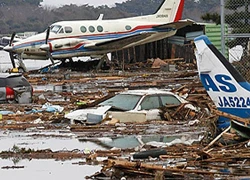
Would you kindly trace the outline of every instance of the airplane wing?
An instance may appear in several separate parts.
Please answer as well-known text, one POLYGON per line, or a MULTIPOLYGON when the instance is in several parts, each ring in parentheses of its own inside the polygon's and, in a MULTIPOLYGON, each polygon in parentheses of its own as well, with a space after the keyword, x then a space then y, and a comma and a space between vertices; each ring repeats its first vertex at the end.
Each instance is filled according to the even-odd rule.
POLYGON ((180 20, 176 22, 173 22, 161 25, 155 26, 152 28, 170 28, 179 29, 185 27, 185 26, 194 24, 195 22, 191 20, 187 19, 185 20, 180 20))
POLYGON ((118 46, 120 49, 130 44, 144 39, 152 35, 153 34, 155 34, 155 32, 141 32, 141 33, 130 36, 128 36, 112 40, 103 42, 90 44, 87 44, 83 47, 87 48, 94 49, 96 48, 105 50, 106 49, 117 49, 118 46))

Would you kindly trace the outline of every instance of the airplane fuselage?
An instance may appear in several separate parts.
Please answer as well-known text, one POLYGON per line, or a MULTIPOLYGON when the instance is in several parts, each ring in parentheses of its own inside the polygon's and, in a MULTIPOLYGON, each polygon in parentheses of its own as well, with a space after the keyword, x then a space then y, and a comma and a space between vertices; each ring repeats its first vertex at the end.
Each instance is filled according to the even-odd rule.
POLYGON ((4 50, 10 52, 10 55, 16 54, 25 59, 53 59, 64 59, 83 56, 103 56, 111 52, 151 42, 159 40, 168 37, 173 36, 177 30, 188 25, 191 25, 193 22, 189 20, 181 20, 181 17, 184 5, 184 0, 163 0, 162 4, 154 14, 142 16, 127 18, 108 20, 103 20, 101 15, 97 20, 69 21, 63 21, 52 24, 45 32, 33 36, 21 41, 14 43, 10 46, 4 47, 4 50))
MULTIPOLYGON (((111 20, 103 20, 81 21, 64 21, 56 23, 51 25, 51 30, 50 37, 48 41, 50 43, 50 51, 54 53, 52 53, 53 58, 58 59, 81 56, 102 55, 117 50, 151 42, 155 41, 174 35, 177 29, 171 28, 167 28, 157 29, 152 27, 162 24, 158 22, 150 22, 146 20, 142 21, 129 19, 111 20), (95 48, 86 48, 92 44, 104 42, 121 38, 128 36, 139 34, 140 33, 153 33, 148 37, 144 38, 143 40, 132 42, 128 45, 124 47, 110 48, 101 49, 95 48)), ((46 58, 46 51, 40 49, 41 45, 45 44, 46 33, 44 32, 26 39, 19 43, 15 43, 14 49, 16 53, 23 53, 23 57, 27 56, 29 58, 32 56, 41 56, 46 58)))

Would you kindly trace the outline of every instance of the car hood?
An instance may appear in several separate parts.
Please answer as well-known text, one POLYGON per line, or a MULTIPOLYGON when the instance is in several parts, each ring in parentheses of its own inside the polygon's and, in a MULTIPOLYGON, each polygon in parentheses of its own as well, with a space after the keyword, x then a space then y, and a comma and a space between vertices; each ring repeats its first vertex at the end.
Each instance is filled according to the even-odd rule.
POLYGON ((103 117, 106 113, 112 106, 102 106, 98 107, 85 109, 81 109, 73 111, 65 115, 64 117, 71 120, 71 121, 75 120, 82 121, 86 121, 87 119, 87 115, 90 114, 103 115, 103 117))

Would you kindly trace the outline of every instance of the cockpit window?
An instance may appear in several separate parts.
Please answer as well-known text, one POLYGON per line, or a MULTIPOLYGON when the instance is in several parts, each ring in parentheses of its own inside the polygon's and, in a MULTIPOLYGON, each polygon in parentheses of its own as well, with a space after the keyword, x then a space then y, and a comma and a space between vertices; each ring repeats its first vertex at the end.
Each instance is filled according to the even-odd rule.
POLYGON ((65 32, 68 33, 72 33, 73 29, 71 27, 67 26, 65 28, 65 32))
POLYGON ((61 30, 60 29, 59 33, 64 33, 64 31, 62 27, 61 30))
POLYGON ((54 25, 53 27, 52 25, 50 31, 56 33, 58 33, 62 26, 58 25, 54 25))

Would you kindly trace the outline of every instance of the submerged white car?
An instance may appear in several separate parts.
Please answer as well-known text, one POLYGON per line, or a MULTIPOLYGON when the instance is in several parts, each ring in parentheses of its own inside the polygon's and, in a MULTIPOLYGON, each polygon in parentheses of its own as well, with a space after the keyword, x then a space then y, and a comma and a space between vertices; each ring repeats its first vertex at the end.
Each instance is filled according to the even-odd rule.
POLYGON ((144 113, 146 116, 146 120, 157 120, 161 119, 159 114, 160 110, 159 108, 165 105, 179 105, 187 102, 187 101, 171 92, 163 90, 155 89, 149 89, 147 90, 130 90, 120 93, 109 99, 99 104, 97 107, 93 108, 81 109, 77 110, 65 115, 65 117, 73 121, 87 121, 94 118, 100 121, 106 116, 107 112, 113 111, 126 112, 133 112, 144 113))

